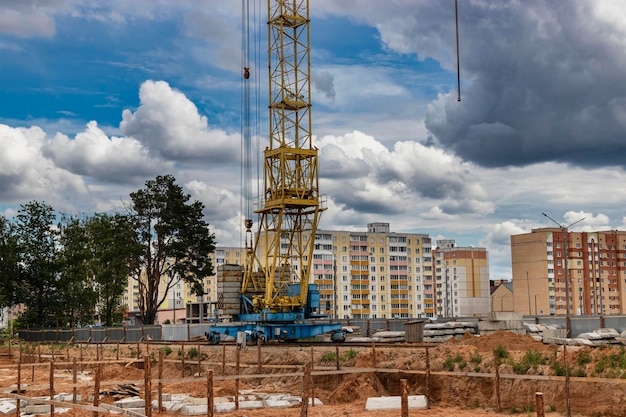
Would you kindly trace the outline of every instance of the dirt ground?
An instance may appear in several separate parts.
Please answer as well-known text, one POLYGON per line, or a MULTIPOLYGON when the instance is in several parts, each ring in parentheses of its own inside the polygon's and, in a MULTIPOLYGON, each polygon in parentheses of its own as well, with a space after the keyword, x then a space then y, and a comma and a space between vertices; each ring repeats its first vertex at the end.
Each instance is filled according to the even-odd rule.
MULTIPOLYGON (((491 416, 536 415, 534 410, 535 392, 544 392, 545 416, 553 417, 566 415, 565 385, 561 378, 552 381, 515 379, 505 376, 520 373, 518 368, 528 356, 537 359, 525 375, 555 375, 555 364, 563 361, 563 347, 545 345, 529 337, 507 332, 499 332, 493 335, 476 337, 468 335, 428 348, 428 358, 424 347, 392 347, 376 344, 374 356, 372 347, 353 348, 342 346, 339 354, 341 369, 374 367, 394 370, 425 371, 427 360, 431 368, 430 405, 429 410, 411 410, 409 416, 491 416), (476 377, 446 374, 451 371, 487 374, 494 372, 496 361, 500 361, 500 413, 496 412, 497 398, 493 377, 476 377)), ((234 346, 210 346, 199 342, 166 346, 161 344, 80 346, 76 345, 21 345, 21 382, 27 386, 24 395, 31 397, 48 394, 50 360, 54 357, 55 369, 55 392, 72 392, 62 388, 63 383, 71 383, 71 363, 73 359, 89 365, 79 365, 79 370, 93 379, 97 360, 110 362, 103 366, 100 376, 101 392, 108 393, 101 402, 111 404, 124 396, 121 386, 130 381, 143 397, 144 370, 136 362, 146 356, 151 357, 152 377, 158 378, 160 354, 165 359, 162 371, 164 393, 185 394, 206 399, 206 370, 214 370, 214 396, 233 396, 236 391, 235 381, 227 378, 236 374, 237 351, 234 346), (39 362, 33 370, 29 364, 39 362)), ((308 408, 308 416, 379 416, 384 417, 399 416, 399 410, 372 413, 364 410, 367 397, 399 395, 400 378, 408 379, 409 395, 426 395, 428 388, 424 374, 369 372, 337 375, 313 375, 314 396, 324 404, 308 408)), ((255 346, 239 352, 239 375, 255 375, 255 378, 239 380, 239 389, 253 392, 302 394, 302 378, 298 376, 274 376, 281 373, 302 371, 304 365, 314 360, 314 371, 333 370, 335 365, 335 347, 286 347, 280 346, 262 346, 261 358, 262 376, 258 376, 259 351, 255 346)), ((605 358, 621 358, 624 348, 594 348, 567 347, 567 357, 571 372, 588 379, 571 378, 570 388, 572 416, 626 416, 626 383, 620 383, 626 376, 613 371, 614 383, 591 378, 608 376, 598 373, 598 363, 605 358)), ((0 395, 16 384, 19 349, 14 344, 10 358, 7 349, 0 349, 0 395)), ((300 416, 300 407, 288 409, 241 410, 233 413, 218 413, 224 417, 251 417, 300 416)), ((94 392, 93 381, 78 389, 78 393, 86 400, 94 392)), ((87 415, 85 410, 75 409, 58 415, 70 417, 87 415)), ((173 417, 181 414, 154 411, 154 416, 173 417)), ((153 382, 152 395, 156 399, 157 385, 153 382)))

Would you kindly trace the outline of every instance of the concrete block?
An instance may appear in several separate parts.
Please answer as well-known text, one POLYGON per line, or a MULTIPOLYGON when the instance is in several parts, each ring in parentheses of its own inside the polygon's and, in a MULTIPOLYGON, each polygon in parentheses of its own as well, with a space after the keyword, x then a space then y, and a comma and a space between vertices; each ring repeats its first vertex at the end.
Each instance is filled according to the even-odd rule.
MULTIPOLYGON (((207 413, 207 406, 205 405, 186 405, 180 410, 180 414, 183 415, 206 415, 207 413)), ((227 412, 234 411, 235 408, 233 403, 233 405, 232 410, 223 410, 227 412)), ((215 411, 222 412, 221 410, 217 410, 217 407, 215 407, 215 411)))
POLYGON ((139 397, 130 397, 132 398, 127 398, 114 402, 114 406, 125 409, 128 408, 140 408, 145 407, 145 401, 139 397))
MULTIPOLYGON (((162 401, 162 405, 165 410, 173 412, 177 412, 181 410, 186 404, 184 402, 176 401, 162 401)), ((153 402, 152 400, 152 409, 158 409, 158 400, 154 400, 153 402)))
POLYGON ((247 400, 245 401, 240 401, 239 404, 239 409, 245 410, 246 409, 253 409, 262 408, 264 404, 263 401, 259 400, 247 400))
MULTIPOLYGON (((401 409, 401 396, 391 396, 389 397, 371 397, 366 400, 366 411, 398 410, 401 409)), ((428 401, 424 395, 413 395, 408 397, 408 405, 409 409, 428 409, 428 401)))
MULTIPOLYGON (((73 401, 73 394, 67 393, 59 393, 54 396, 55 401, 65 402, 69 402, 73 401)), ((77 394, 77 401, 81 401, 83 397, 79 394, 77 394)))
POLYGON ((262 393, 258 393, 256 394, 258 398, 258 399, 267 400, 280 400, 284 398, 284 394, 278 394, 262 393))
POLYGON ((546 327, 543 332, 543 337, 546 338, 565 338, 567 335, 567 329, 559 328, 554 328, 546 327))
POLYGON ((1 402, 0 403, 0 415, 11 415, 16 414, 17 410, 16 404, 13 402, 7 401, 3 401, 1 402))
POLYGON ((578 338, 582 339, 593 340, 600 340, 604 338, 604 336, 594 332, 585 332, 587 333, 582 333, 578 335, 578 338))
POLYGON ((600 328, 594 331, 596 333, 606 338, 613 338, 620 337, 620 333, 616 330, 612 328, 600 328))
POLYGON ((495 321, 520 320, 523 320, 523 314, 520 312, 491 312, 489 315, 489 319, 495 321))
POLYGON ((504 330, 506 329, 506 325, 504 321, 480 321, 478 324, 478 331, 481 333, 490 332, 494 332, 500 330, 504 330))
POLYGON ((283 399, 289 402, 294 405, 297 405, 301 403, 301 398, 300 396, 286 395, 287 396, 283 396, 283 399))
POLYGON ((51 410, 51 406, 48 404, 43 404, 39 405, 29 405, 21 408, 22 413, 27 415, 32 414, 50 414, 51 410))
POLYGON ((277 399, 269 400, 269 399, 264 401, 265 407, 272 408, 289 408, 294 406, 294 404, 293 403, 286 400, 281 399, 277 399))
POLYGON ((595 346, 594 342, 590 341, 592 340, 581 338, 574 338, 576 339, 572 339, 576 342, 577 345, 590 346, 595 346))
MULTIPOLYGON (((218 413, 225 412, 231 412, 235 411, 235 406, 234 402, 228 402, 230 403, 225 403, 215 404, 214 409, 214 411, 218 413)), ((204 406, 204 411, 206 414, 206 406, 204 406)), ((193 414, 189 414, 187 415, 191 415, 193 414)))
POLYGON ((543 340, 544 344, 557 344, 561 345, 567 340, 566 338, 558 337, 551 337, 544 335, 543 340))

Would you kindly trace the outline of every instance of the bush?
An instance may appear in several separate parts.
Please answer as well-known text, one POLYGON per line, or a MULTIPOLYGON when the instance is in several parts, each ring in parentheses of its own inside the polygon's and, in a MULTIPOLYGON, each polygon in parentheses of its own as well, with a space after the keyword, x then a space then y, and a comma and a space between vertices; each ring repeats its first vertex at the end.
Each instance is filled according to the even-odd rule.
POLYGON ((565 368, 558 360, 554 359, 552 363, 552 367, 555 375, 558 376, 565 376, 565 368))
POLYGON ((336 354, 333 352, 326 352, 321 356, 320 361, 323 363, 328 363, 335 362, 336 360, 336 354))
POLYGON ((541 365, 546 364, 546 360, 541 353, 536 350, 532 350, 526 352, 522 360, 518 362, 513 363, 513 369, 514 373, 519 374, 527 374, 531 367, 535 372, 540 364, 541 365))
POLYGON ((170 346, 166 346, 161 349, 164 353, 165 356, 167 356, 171 354, 172 352, 172 350, 170 346))
POLYGON ((345 360, 349 360, 355 358, 358 354, 357 350, 351 349, 347 351, 340 354, 340 359, 345 360))
POLYGON ((443 364, 444 371, 445 370, 451 372, 453 372, 455 368, 455 363, 453 358, 448 356, 445 360, 443 364))
POLYGON ((482 361, 482 357, 479 352, 475 351, 470 354, 469 359, 471 363, 477 365, 481 363, 482 361))
POLYGON ((509 357, 509 353, 507 349, 503 346, 502 345, 498 345, 494 352, 499 364, 500 364, 504 361, 503 360, 509 357))
POLYGON ((585 351, 581 351, 583 352, 580 352, 576 360, 576 362, 579 366, 583 366, 592 362, 592 358, 590 353, 585 351))
POLYGON ((198 355, 199 353, 197 348, 193 347, 189 349, 187 353, 189 359, 194 359, 199 356, 198 355))

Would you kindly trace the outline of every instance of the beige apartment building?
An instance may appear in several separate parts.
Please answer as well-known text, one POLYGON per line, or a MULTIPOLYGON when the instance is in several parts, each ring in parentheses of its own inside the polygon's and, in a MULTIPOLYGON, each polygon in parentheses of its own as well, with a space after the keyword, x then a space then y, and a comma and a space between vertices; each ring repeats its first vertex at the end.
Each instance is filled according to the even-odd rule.
POLYGON ((488 256, 484 248, 457 248, 453 240, 437 241, 437 246, 433 248, 431 238, 426 234, 390 232, 389 223, 370 223, 365 232, 318 230, 315 241, 312 283, 317 283, 322 295, 322 310, 327 314, 341 318, 433 318, 438 316, 453 317, 487 315, 490 310, 490 298, 488 256), (332 310, 336 299, 337 310, 332 310))
POLYGON ((456 247, 454 240, 437 240, 437 248, 433 250, 433 254, 435 266, 435 302, 437 315, 445 317, 465 317, 486 315, 491 311, 490 304, 490 286, 488 253, 485 248, 465 247, 456 247))
MULTIPOLYGON (((313 258, 308 282, 317 284, 321 298, 320 312, 334 318, 433 318, 439 316, 474 316, 489 313, 489 277, 487 252, 480 248, 460 248, 454 246, 454 241, 446 241, 446 248, 434 248, 428 234, 391 232, 389 223, 370 223, 364 231, 318 230, 313 242, 313 258)), ((194 296, 184 282, 177 283, 170 291, 158 315, 158 321, 162 323, 166 321, 180 323, 184 321, 185 307, 188 303, 204 303, 209 305, 218 300, 216 277, 205 278, 204 286, 205 294, 202 298, 194 296)), ((245 264, 245 249, 234 247, 217 247, 212 257, 214 269, 223 264, 245 264)), ((124 298, 131 311, 136 311, 136 289, 129 279, 129 288, 124 298)), ((297 262, 293 262, 294 273, 298 273, 297 262)))
POLYGON ((515 311, 535 315, 592 315, 625 314, 624 300, 626 296, 626 231, 613 230, 592 232, 570 232, 566 229, 557 227, 534 229, 529 233, 511 236, 511 244, 514 303, 515 311))
POLYGON ((322 302, 322 312, 336 318, 402 318, 431 316, 432 312, 428 313, 427 305, 432 303, 432 294, 430 300, 425 297, 424 281, 432 281, 431 238, 424 234, 390 232, 389 223, 372 223, 367 225, 367 231, 348 231, 318 230, 315 238, 311 281, 319 285, 322 302))

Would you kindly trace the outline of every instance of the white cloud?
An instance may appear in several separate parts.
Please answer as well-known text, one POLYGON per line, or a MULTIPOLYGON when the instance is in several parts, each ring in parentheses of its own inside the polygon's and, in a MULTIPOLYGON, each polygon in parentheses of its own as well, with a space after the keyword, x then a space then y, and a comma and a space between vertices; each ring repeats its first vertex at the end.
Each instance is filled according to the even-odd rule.
POLYGON ((154 155, 169 159, 186 160, 202 159, 215 163, 232 162, 238 158, 240 142, 238 134, 228 134, 221 130, 209 128, 206 116, 200 115, 196 106, 182 92, 172 89, 165 81, 146 81, 141 85, 139 95, 141 104, 134 113, 130 110, 124 110, 119 130, 126 136, 131 137, 137 140, 154 155))
POLYGON ((42 154, 42 147, 46 141, 45 133, 39 127, 23 128, 14 128, 0 123, 0 147, 3 151, 0 155, 0 201, 7 202, 33 200, 31 199, 45 200, 51 204, 55 202, 62 204, 68 195, 82 194, 86 192, 87 188, 82 178, 57 166, 49 159, 42 154))
POLYGON ((374 138, 361 132, 355 131, 342 137, 326 136, 317 141, 320 151, 322 178, 330 178, 332 182, 327 181, 323 184, 335 193, 334 202, 359 211, 386 213, 390 214, 406 211, 409 207, 413 210, 432 211, 434 206, 443 214, 453 215, 458 214, 477 213, 484 215, 493 212, 493 206, 489 201, 470 165, 438 148, 428 147, 416 142, 406 141, 396 142, 393 150, 389 150, 374 138), (348 188, 351 193, 339 192, 348 188))
POLYGON ((4 33, 19 37, 41 37, 48 38, 53 36, 56 32, 54 19, 43 11, 38 6, 36 1, 15 1, 13 2, 0 2, 0 33, 4 33))
POLYGON ((98 127, 96 121, 88 122, 86 129, 78 133, 73 140, 61 133, 57 133, 51 141, 43 146, 43 152, 52 159, 58 166, 80 175, 91 177, 98 180, 122 183, 129 183, 166 170, 169 166, 165 162, 149 157, 146 151, 137 140, 118 137, 109 137, 98 127))

